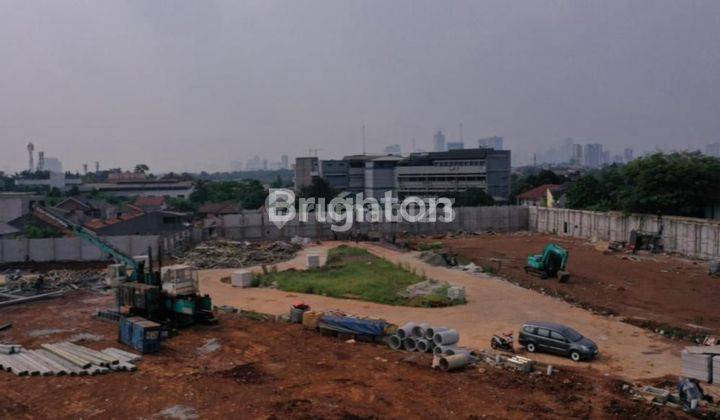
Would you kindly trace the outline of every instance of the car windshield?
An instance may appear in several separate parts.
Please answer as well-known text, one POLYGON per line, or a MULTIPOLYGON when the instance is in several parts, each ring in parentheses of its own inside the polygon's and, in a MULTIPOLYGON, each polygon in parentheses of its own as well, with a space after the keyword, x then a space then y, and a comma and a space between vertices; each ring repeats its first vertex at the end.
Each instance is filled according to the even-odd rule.
POLYGON ((567 338, 572 342, 576 342, 582 339, 584 337, 576 331, 570 328, 566 328, 563 332, 563 335, 567 338))

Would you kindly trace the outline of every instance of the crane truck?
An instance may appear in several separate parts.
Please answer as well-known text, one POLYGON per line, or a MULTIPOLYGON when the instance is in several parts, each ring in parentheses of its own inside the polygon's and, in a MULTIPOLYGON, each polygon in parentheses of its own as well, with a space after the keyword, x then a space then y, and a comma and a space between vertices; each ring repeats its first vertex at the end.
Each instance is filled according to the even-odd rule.
POLYGON ((197 271, 188 266, 180 265, 161 267, 162 255, 158 259, 159 270, 153 271, 152 249, 149 248, 147 256, 135 257, 129 256, 98 236, 93 232, 44 207, 36 206, 34 210, 39 217, 48 219, 85 241, 95 246, 104 254, 108 255, 118 264, 113 264, 108 267, 108 278, 115 289, 117 307, 127 307, 130 316, 139 316, 174 328, 186 326, 197 322, 204 323, 215 323, 211 298, 207 295, 200 295, 198 291, 197 271))

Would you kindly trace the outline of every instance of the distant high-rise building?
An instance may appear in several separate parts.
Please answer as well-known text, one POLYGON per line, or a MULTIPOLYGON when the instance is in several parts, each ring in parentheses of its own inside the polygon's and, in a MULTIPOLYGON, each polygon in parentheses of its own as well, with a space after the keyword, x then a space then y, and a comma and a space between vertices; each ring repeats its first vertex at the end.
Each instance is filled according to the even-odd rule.
POLYGON ((393 144, 385 147, 384 152, 385 150, 385 154, 392 155, 401 155, 401 146, 398 144, 393 144))
POLYGON ((583 148, 581 144, 573 144, 572 152, 571 163, 575 165, 581 165, 583 162, 583 148))
POLYGON ((562 143, 559 150, 560 154, 558 157, 559 162, 572 162, 574 146, 575 146, 573 138, 566 138, 562 143))
POLYGON ((254 171, 263 170, 264 168, 263 160, 258 157, 260 156, 256 156, 253 158, 248 160, 245 166, 247 172, 248 171, 254 171))
POLYGON ((281 156, 281 169, 289 169, 289 159, 288 155, 284 154, 282 155, 281 156))
POLYGON ((460 150, 464 149, 464 143, 460 141, 456 142, 448 142, 446 143, 446 147, 447 151, 456 150, 460 150))
POLYGON ((598 167, 602 165, 603 159, 603 148, 602 144, 594 143, 584 145, 583 155, 584 159, 584 165, 590 167, 598 167))
POLYGON ((478 139, 478 148, 491 148, 497 150, 504 150, 504 146, 503 144, 504 140, 503 137, 495 136, 490 137, 482 138, 478 139))
POLYGON ((434 139, 434 150, 437 152, 441 152, 446 150, 445 137, 445 135, 441 132, 443 131, 439 131, 435 134, 434 139))
POLYGON ((707 145, 705 149, 705 154, 710 155, 708 156, 720 157, 720 142, 715 142, 707 145))
POLYGON ((242 162, 240 161, 233 161, 230 163, 231 171, 234 172, 241 172, 243 168, 242 162))
POLYGON ((611 163, 611 158, 610 151, 603 151, 602 154, 602 158, 601 163, 602 165, 606 165, 611 163))
POLYGON ((632 148, 625 148, 623 154, 623 159, 626 164, 634 159, 634 152, 632 148))

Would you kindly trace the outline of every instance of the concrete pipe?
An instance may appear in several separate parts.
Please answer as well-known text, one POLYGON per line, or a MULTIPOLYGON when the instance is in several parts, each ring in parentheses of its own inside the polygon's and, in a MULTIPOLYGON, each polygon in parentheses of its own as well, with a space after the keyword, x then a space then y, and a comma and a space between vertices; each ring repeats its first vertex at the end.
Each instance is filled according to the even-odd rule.
POLYGON ((443 348, 442 346, 434 345, 433 350, 433 354, 438 355, 442 355, 443 353, 443 348))
POLYGON ((443 355, 450 355, 448 356, 462 354, 466 355, 470 358, 475 358, 476 360, 480 356, 473 350, 469 348, 463 347, 457 347, 451 346, 449 347, 444 347, 443 355))
POLYGON ((434 339, 434 335, 438 332, 445 331, 449 329, 445 327, 433 327, 431 326, 425 329, 425 338, 432 341, 434 339))
POLYGON ((396 350, 401 350, 403 346, 403 341, 399 336, 394 334, 394 335, 389 336, 388 343, 388 345, 391 349, 396 350))
POLYGON ((417 349, 419 352, 426 353, 434 351, 431 345, 431 342, 425 339, 419 338, 420 339, 416 339, 416 343, 417 349))
POLYGON ((416 324, 412 322, 409 322, 397 329, 397 334, 400 338, 404 340, 405 339, 412 336, 412 331, 416 324))
POLYGON ((450 371, 466 367, 469 363, 469 359, 467 355, 461 354, 453 355, 442 356, 440 359, 439 364, 440 369, 444 371, 450 371))
POLYGON ((459 340, 459 334, 455 329, 450 329, 444 331, 436 332, 433 339, 436 344, 446 346, 456 344, 459 340))
POLYGON ((403 340, 403 345, 406 350, 412 352, 417 351, 417 342, 414 338, 410 337, 408 337, 403 340))
POLYGON ((418 338, 424 338, 426 329, 430 327, 431 326, 427 323, 421 323, 412 328, 412 333, 413 337, 418 338))

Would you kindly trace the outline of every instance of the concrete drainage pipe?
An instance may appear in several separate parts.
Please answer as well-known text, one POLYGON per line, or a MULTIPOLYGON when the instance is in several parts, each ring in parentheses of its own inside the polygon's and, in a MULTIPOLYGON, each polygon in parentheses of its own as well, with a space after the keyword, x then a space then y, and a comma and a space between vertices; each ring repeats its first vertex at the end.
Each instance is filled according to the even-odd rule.
POLYGON ((433 339, 435 344, 444 346, 453 345, 459 341, 459 334, 455 329, 450 329, 445 331, 436 332, 433 339))
POLYGON ((467 355, 463 354, 458 354, 454 355, 448 355, 440 357, 439 365, 440 369, 444 371, 449 371, 463 368, 469 364, 469 359, 467 355))
POLYGON ((473 350, 468 348, 462 347, 445 347, 442 354, 450 356, 454 355, 458 355, 460 354, 468 356, 470 358, 477 358, 480 356, 473 350))
POLYGON ((412 352, 417 351, 417 342, 414 338, 410 337, 408 337, 403 340, 403 345, 406 350, 412 352))
POLYGON ((391 349, 396 350, 401 350, 403 345, 403 340, 397 335, 391 335, 388 340, 388 344, 391 349))
POLYGON ((423 353, 432 352, 433 348, 430 341, 420 338, 422 339, 416 339, 416 346, 418 351, 423 353))
POLYGON ((427 323, 421 323, 412 328, 412 333, 413 337, 418 338, 424 338, 426 330, 431 326, 427 323))
POLYGON ((397 329, 397 334, 400 338, 404 340, 405 339, 412 336, 412 331, 416 324, 411 322, 409 322, 397 329))
POLYGON ((444 327, 433 327, 431 326, 425 329, 425 338, 432 341, 434 339, 434 335, 439 332, 448 330, 448 328, 444 327))

